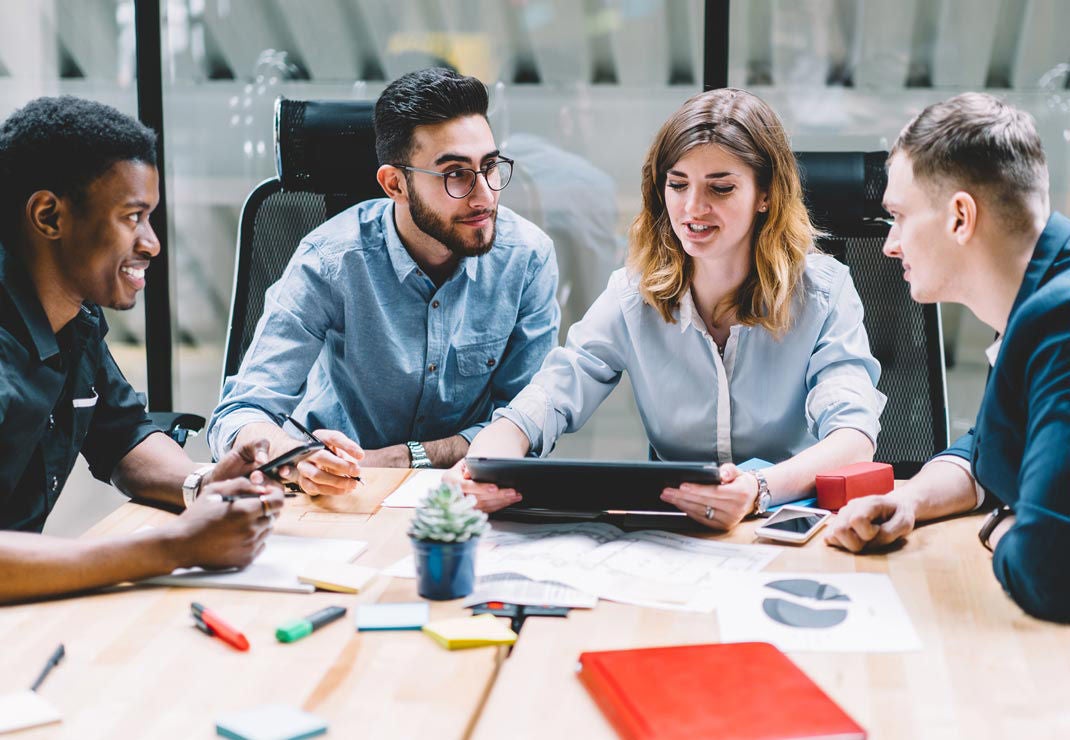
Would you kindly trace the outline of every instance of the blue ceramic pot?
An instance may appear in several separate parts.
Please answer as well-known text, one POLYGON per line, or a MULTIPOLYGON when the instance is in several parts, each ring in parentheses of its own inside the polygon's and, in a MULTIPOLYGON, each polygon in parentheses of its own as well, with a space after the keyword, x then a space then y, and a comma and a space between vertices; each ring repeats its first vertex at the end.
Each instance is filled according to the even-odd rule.
POLYGON ((475 556, 479 538, 475 537, 465 542, 455 543, 412 539, 418 583, 418 592, 421 597, 433 600, 447 600, 459 598, 469 595, 474 590, 475 576, 475 556))

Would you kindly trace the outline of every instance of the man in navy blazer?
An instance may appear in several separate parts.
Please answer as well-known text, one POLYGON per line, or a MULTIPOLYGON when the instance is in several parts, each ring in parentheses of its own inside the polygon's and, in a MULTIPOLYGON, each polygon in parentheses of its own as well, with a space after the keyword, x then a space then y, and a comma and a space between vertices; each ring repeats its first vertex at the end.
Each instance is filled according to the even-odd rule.
POLYGON ((913 299, 923 302, 961 302, 998 333, 998 339, 986 352, 992 368, 975 427, 893 493, 854 500, 841 510, 826 539, 830 543, 855 552, 892 543, 909 533, 917 522, 980 508, 987 498, 997 506, 981 528, 981 542, 993 551, 994 573, 1011 597, 1031 616, 1070 623, 1070 220, 1049 207, 1047 164, 1032 118, 986 94, 966 93, 926 108, 901 133, 891 153, 884 204, 894 220, 883 252, 902 261, 913 299))

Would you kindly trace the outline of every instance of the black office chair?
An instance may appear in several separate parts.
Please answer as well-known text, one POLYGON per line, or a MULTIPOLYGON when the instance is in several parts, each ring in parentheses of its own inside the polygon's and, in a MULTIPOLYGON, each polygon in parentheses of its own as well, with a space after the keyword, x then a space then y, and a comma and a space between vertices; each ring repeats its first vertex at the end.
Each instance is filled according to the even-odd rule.
POLYGON ((277 177, 266 180, 254 189, 243 206, 238 235, 235 276, 223 374, 224 379, 237 372, 263 310, 266 288, 278 280, 303 237, 331 217, 360 201, 384 196, 374 176, 378 168, 372 119, 373 101, 303 101, 278 98, 275 108, 275 142, 277 177))
POLYGON ((829 235, 820 242, 821 249, 848 265, 865 310, 864 322, 873 353, 882 365, 878 388, 889 398, 882 415, 875 460, 892 464, 897 478, 906 478, 916 473, 930 457, 947 447, 949 434, 941 322, 938 304, 921 305, 912 300, 899 261, 885 257, 880 251, 890 227, 881 202, 887 179, 885 164, 887 152, 797 152, 797 159, 808 206, 814 223, 829 235))

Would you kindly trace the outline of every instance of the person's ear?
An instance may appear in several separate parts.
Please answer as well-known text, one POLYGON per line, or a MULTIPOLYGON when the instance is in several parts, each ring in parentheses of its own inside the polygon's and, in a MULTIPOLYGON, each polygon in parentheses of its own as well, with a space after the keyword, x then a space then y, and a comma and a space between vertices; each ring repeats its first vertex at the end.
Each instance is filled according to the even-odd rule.
POLYGON ((47 239, 54 240, 60 238, 67 205, 65 200, 58 198, 52 191, 42 190, 33 193, 28 199, 25 211, 31 231, 47 239))
POLYGON ((764 213, 768 212, 769 208, 769 193, 766 191, 761 191, 759 194, 758 205, 758 209, 757 209, 759 213, 764 213))
POLYGON ((399 168, 392 165, 381 165, 377 171, 376 178, 387 197, 399 203, 407 203, 408 199, 407 188, 403 171, 399 168))
POLYGON ((952 194, 948 204, 948 220, 951 236, 959 245, 966 244, 975 233, 977 226, 977 203, 972 195, 964 191, 958 191, 952 194))

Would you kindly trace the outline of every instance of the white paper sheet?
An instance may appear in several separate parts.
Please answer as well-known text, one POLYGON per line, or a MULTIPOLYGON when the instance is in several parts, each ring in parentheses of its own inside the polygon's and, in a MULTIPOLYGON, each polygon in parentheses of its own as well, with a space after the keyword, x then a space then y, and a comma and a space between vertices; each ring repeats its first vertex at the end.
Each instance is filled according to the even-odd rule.
POLYGON ((38 694, 30 690, 26 690, 0 696, 0 734, 37 726, 61 721, 62 717, 58 709, 38 694))
POLYGON ((766 641, 785 651, 858 652, 900 652, 920 650, 922 645, 890 579, 884 574, 850 573, 749 573, 726 576, 721 583, 724 596, 717 609, 722 642, 766 641))
POLYGON ((414 471, 398 488, 383 500, 382 506, 389 508, 415 508, 421 499, 427 494, 428 490, 439 485, 446 470, 436 469, 420 469, 414 471))
POLYGON ((515 573, 499 573, 482 577, 478 580, 474 592, 461 603, 464 607, 495 601, 514 604, 555 606, 590 609, 595 607, 598 601, 597 597, 580 591, 558 582, 550 581, 535 581, 515 573))
MULTIPOLYGON (((661 608, 709 612, 715 608, 720 593, 717 576, 723 572, 761 570, 780 552, 777 547, 758 545, 734 545, 653 530, 627 533, 616 527, 602 523, 552 524, 533 525, 497 521, 481 541, 476 560, 476 574, 481 578, 500 573, 515 573, 536 581, 549 581, 565 585, 584 593, 611 600, 661 608)), ((394 577, 416 577, 411 555, 383 572, 394 577)))
POLYGON ((314 585, 300 582, 297 576, 309 562, 323 560, 345 563, 351 562, 367 548, 367 542, 353 540, 299 537, 274 534, 269 537, 265 548, 253 563, 241 570, 220 571, 206 571, 200 568, 178 569, 169 575, 147 579, 139 583, 158 585, 280 591, 311 593, 315 590, 314 585))

